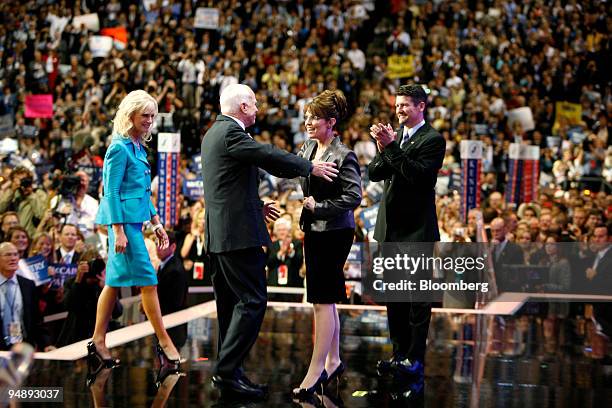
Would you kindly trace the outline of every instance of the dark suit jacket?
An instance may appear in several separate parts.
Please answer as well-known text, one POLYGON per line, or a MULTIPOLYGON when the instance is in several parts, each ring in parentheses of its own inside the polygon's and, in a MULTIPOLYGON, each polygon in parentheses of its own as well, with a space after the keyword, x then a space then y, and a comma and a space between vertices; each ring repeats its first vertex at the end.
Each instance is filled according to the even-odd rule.
MULTIPOLYGON (((102 290, 97 283, 93 284, 88 284, 86 280, 87 276, 86 274, 80 282, 76 282, 76 277, 68 278, 64 284, 64 304, 68 313, 56 342, 57 347, 61 347, 91 337, 94 331, 96 316, 98 299, 102 290)), ((118 298, 116 298, 111 317, 115 320, 122 315, 123 307, 118 298)))
MULTIPOLYGON (((335 162, 339 172, 338 176, 332 183, 317 177, 309 176, 300 179, 305 198, 312 195, 316 202, 314 212, 303 210, 300 221, 301 230, 307 231, 311 230, 319 232, 347 228, 355 229, 354 214, 354 209, 361 204, 361 179, 360 168, 355 153, 345 146, 337 136, 323 154, 320 159, 327 162, 335 162)), ((316 140, 309 139, 303 145, 298 155, 309 160, 317 146, 316 140)))
POLYGON ((271 145, 258 143, 245 132, 236 121, 226 115, 219 115, 213 125, 204 136, 201 149, 204 196, 206 208, 206 217, 205 246, 211 254, 269 245, 270 239, 262 213, 263 205, 258 193, 259 181, 258 166, 277 177, 292 178, 299 176, 306 176, 310 173, 312 166, 310 162, 295 155, 278 149, 271 145))
MULTIPOLYGON (((50 340, 48 332, 44 326, 43 319, 38 307, 38 297, 34 282, 17 274, 17 278, 23 301, 23 322, 26 336, 23 341, 36 346, 39 351, 43 351, 44 348, 50 344, 50 340)), ((0 334, 0 350, 8 350, 9 346, 5 343, 3 335, 0 334)), ((0 313, 0 324, 2 324, 2 317, 0 313)))
MULTIPOLYGON (((601 295, 612 295, 612 248, 609 248, 601 260, 600 259, 597 265, 595 277, 591 280, 589 285, 591 289, 589 293, 601 295)), ((595 257, 593 257, 588 267, 592 267, 595 257)))
POLYGON ((183 265, 182 259, 177 255, 173 255, 171 259, 159 270, 157 275, 158 279, 158 294, 161 311, 163 315, 175 312, 184 309, 186 305, 186 300, 188 288, 188 277, 183 265))
MULTIPOLYGON (((176 253, 158 272, 158 287, 157 287, 160 306, 162 315, 168 314, 185 309, 187 300, 188 286, 188 277, 183 265, 183 261, 176 253)), ((179 348, 186 343, 187 335, 187 323, 166 329, 173 342, 179 348)))
MULTIPOLYGON (((391 142, 382 152, 377 154, 368 167, 370 181, 385 181, 375 228, 374 237, 378 242, 434 242, 440 240, 435 205, 435 187, 438 172, 441 167, 445 152, 445 139, 426 122, 401 149, 398 141, 391 142)), ((396 140, 401 140, 403 133, 403 127, 399 128, 396 140)))
POLYGON ((493 246, 493 262, 497 285, 500 292, 507 292, 520 291, 527 282, 524 269, 520 268, 513 268, 510 266, 525 265, 523 251, 518 245, 512 242, 507 242, 499 256, 495 256, 495 250, 496 246, 493 246))
MULTIPOLYGON (((60 249, 59 248, 55 250, 55 260, 59 263, 61 263, 62 259, 62 257, 60 249)), ((72 259, 71 264, 76 264, 78 263, 80 259, 80 255, 78 252, 74 252, 72 259)))
POLYGON ((295 253, 293 257, 286 256, 284 260, 278 259, 278 254, 280 247, 280 241, 278 240, 273 242, 269 248, 267 264, 268 270, 268 276, 267 281, 270 286, 279 286, 278 281, 278 268, 282 265, 286 265, 288 269, 287 284, 288 287, 303 287, 303 278, 299 276, 299 271, 303 263, 303 243, 299 240, 292 240, 295 253))

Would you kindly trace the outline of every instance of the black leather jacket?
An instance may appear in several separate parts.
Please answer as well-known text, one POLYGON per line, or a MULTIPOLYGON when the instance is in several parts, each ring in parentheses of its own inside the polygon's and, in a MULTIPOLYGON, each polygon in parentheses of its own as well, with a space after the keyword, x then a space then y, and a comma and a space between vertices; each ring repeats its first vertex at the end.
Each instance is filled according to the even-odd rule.
MULTIPOLYGON (((333 182, 329 182, 321 178, 310 175, 306 177, 300 177, 301 184, 305 197, 312 196, 316 202, 314 212, 304 208, 300 220, 300 226, 303 231, 314 231, 318 232, 348 228, 355 228, 353 210, 360 205, 362 197, 361 191, 361 176, 360 169, 356 155, 340 141, 339 137, 335 137, 331 144, 323 154, 320 159, 327 162, 335 162, 339 171, 338 177, 333 182)), ((312 159, 317 146, 317 140, 309 139, 303 145, 297 156, 312 159)))

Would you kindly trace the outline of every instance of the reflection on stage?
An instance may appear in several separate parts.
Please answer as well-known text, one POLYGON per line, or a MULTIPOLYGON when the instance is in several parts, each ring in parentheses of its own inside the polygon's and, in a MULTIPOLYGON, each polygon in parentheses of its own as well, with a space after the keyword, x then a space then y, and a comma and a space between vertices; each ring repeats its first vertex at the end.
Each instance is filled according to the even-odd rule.
MULTIPOLYGON (((515 316, 433 313, 429 337, 424 395, 407 406, 446 407, 500 407, 511 406, 536 407, 612 406, 612 365, 609 355, 594 341, 588 322, 568 318, 548 312, 550 305, 528 305, 515 316)), ((91 386, 86 386, 87 369, 85 359, 74 362, 37 360, 25 386, 60 386, 64 388, 64 407, 100 406, 133 407, 167 406, 172 407, 196 406, 201 407, 225 406, 280 407, 292 406, 290 392, 300 381, 307 369, 312 348, 312 310, 310 306, 297 304, 292 306, 270 305, 259 337, 248 358, 245 369, 252 381, 269 383, 271 393, 266 401, 251 403, 229 401, 211 386, 211 380, 217 342, 215 314, 187 322, 187 338, 180 351, 187 360, 184 376, 169 376, 156 387, 157 364, 154 351, 155 339, 149 336, 110 350, 123 362, 120 367, 100 372, 91 386)), ((384 310, 340 309, 341 327, 341 355, 347 368, 339 384, 332 386, 310 406, 341 407, 372 407, 401 406, 393 397, 393 388, 388 379, 377 377, 376 361, 391 355, 384 310)))

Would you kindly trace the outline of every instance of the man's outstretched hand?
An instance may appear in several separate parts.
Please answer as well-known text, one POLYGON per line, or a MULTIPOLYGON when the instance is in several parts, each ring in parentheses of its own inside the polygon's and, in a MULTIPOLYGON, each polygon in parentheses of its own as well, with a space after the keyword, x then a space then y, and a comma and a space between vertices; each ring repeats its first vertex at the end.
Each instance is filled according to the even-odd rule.
POLYGON ((266 222, 270 222, 274 221, 280 217, 280 210, 275 207, 274 206, 275 202, 273 201, 269 201, 271 202, 264 203, 263 211, 263 215, 266 222))
POLYGON ((334 162, 327 162, 316 160, 313 163, 313 168, 311 174, 315 176, 320 177, 326 180, 331 182, 335 178, 336 178, 339 172, 334 162))

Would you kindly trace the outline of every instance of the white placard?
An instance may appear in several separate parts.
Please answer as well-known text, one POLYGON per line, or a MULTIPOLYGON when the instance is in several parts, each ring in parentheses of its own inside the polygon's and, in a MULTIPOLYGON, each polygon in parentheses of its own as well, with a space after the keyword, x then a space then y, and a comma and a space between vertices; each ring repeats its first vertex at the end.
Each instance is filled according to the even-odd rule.
POLYGON ((511 143, 509 149, 509 158, 515 160, 539 160, 540 156, 540 150, 539 146, 519 144, 517 143, 511 143))
POLYGON ((532 112, 530 107, 523 107, 519 108, 513 109, 508 112, 508 124, 511 130, 514 123, 518 121, 521 125, 523 131, 530 131, 535 129, 535 125, 532 112))
POLYGON ((180 153, 180 133, 162 133, 164 132, 158 134, 158 153, 180 153))
POLYGON ((113 47, 113 38, 106 36, 91 36, 89 39, 89 48, 94 58, 101 57, 107 57, 113 47))
POLYGON ((8 138, 6 138, 0 141, 0 154, 6 154, 11 153, 17 151, 18 147, 18 141, 14 139, 8 138))
POLYGON ((525 155, 524 159, 527 160, 539 160, 540 158, 540 148, 539 146, 531 145, 527 145, 525 151, 525 155))
POLYGON ((87 14, 74 17, 72 21, 72 26, 79 30, 83 24, 89 30, 94 32, 98 32, 100 26, 99 19, 97 13, 90 13, 92 14, 87 14))
POLYGON ((204 29, 219 29, 219 16, 220 14, 218 9, 214 8, 199 7, 196 10, 194 22, 194 27, 204 29))
POLYGON ((466 140, 462 140, 460 143, 460 155, 461 159, 482 159, 483 143, 482 141, 466 140))

